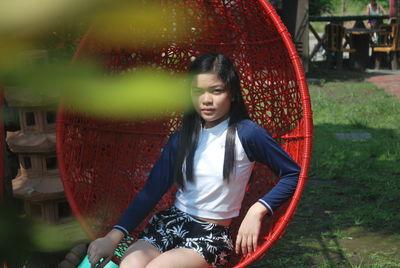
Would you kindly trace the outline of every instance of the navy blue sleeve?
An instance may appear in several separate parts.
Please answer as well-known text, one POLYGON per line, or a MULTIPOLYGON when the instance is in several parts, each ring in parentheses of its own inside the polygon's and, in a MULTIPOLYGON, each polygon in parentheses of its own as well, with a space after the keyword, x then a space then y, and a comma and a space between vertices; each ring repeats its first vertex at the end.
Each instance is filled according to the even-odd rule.
POLYGON ((250 161, 255 161, 267 165, 280 179, 278 183, 266 194, 258 201, 268 208, 271 213, 281 205, 293 195, 297 186, 298 181, 301 168, 267 132, 264 128, 249 120, 244 120, 238 124, 237 131, 243 147, 250 161))
POLYGON ((152 169, 146 183, 142 189, 133 200, 118 223, 114 228, 120 230, 126 235, 139 225, 140 223, 156 205, 162 197, 169 189, 173 182, 173 169, 177 153, 178 134, 174 133, 164 147, 161 156, 152 169))

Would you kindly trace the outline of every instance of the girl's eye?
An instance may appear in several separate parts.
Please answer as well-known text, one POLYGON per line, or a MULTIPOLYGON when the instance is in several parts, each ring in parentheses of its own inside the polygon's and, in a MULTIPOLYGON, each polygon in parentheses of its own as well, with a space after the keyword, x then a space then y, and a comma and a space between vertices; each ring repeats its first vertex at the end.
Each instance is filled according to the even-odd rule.
POLYGON ((224 92, 224 90, 222 89, 214 89, 213 92, 215 94, 220 94, 224 92))

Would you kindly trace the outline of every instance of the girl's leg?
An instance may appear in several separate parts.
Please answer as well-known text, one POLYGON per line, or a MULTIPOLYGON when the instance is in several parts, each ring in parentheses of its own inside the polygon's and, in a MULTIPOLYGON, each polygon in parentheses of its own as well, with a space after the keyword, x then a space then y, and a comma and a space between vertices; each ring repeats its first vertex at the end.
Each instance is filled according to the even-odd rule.
MULTIPOLYGON (((125 252, 122 259, 121 263, 119 267, 122 268, 133 268, 131 267, 143 268, 154 259, 161 255, 160 251, 155 247, 148 242, 141 240, 139 240, 129 247, 125 252)), ((164 266, 159 266, 162 267, 164 266)))
POLYGON ((160 255, 152 260, 145 268, 161 268, 159 267, 166 268, 206 268, 211 267, 202 256, 193 249, 183 248, 177 248, 165 252, 160 255))

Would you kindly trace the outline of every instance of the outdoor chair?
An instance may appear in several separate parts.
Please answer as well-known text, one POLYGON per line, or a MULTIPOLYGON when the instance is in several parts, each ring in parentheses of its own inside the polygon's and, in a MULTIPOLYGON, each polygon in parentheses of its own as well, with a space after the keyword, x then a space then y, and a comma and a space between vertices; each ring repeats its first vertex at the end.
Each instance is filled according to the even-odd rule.
POLYGON ((373 45, 372 48, 375 55, 375 69, 380 69, 381 62, 383 54, 389 52, 391 59, 391 70, 397 70, 398 66, 398 59, 397 54, 400 49, 399 28, 400 23, 395 23, 391 24, 383 24, 379 27, 385 31, 378 33, 378 43, 373 45))
POLYGON ((353 53, 357 50, 348 47, 351 43, 350 39, 346 36, 345 29, 342 25, 330 23, 325 26, 325 31, 326 41, 325 45, 326 55, 326 63, 329 69, 332 64, 332 55, 336 62, 337 69, 341 69, 343 64, 343 53, 345 52, 349 53, 353 53))
MULTIPOLYGON (((131 70, 138 66, 154 66, 177 73, 185 73, 193 57, 209 51, 223 53, 233 60, 240 74, 244 98, 252 120, 264 127, 283 147, 302 168, 297 189, 292 199, 288 201, 270 217, 264 219, 257 251, 245 258, 234 254, 226 267, 245 267, 265 255, 275 242, 283 235, 295 212, 303 191, 310 161, 313 130, 309 93, 299 57, 292 42, 290 35, 272 6, 265 0, 239 0, 230 2, 222 1, 184 1, 191 7, 193 21, 187 27, 194 29, 185 40, 177 40, 169 45, 154 45, 143 49, 110 47, 88 33, 81 42, 74 57, 74 62, 88 58, 100 59, 109 75, 123 72, 126 68, 131 70)), ((93 239, 107 233, 118 220, 145 182, 150 171, 169 135, 180 127, 181 116, 176 114, 162 120, 131 120, 126 122, 95 119, 75 112, 65 106, 59 110, 57 125, 57 146, 60 171, 67 197, 72 210, 89 237, 93 239)), ((247 189, 240 214, 231 225, 232 236, 235 240, 240 223, 249 207, 277 183, 277 177, 266 167, 256 163, 247 189)), ((116 252, 114 262, 118 263, 125 249, 132 243, 154 213, 170 206, 174 199, 174 188, 157 205, 152 212, 129 237, 122 242, 116 252)))

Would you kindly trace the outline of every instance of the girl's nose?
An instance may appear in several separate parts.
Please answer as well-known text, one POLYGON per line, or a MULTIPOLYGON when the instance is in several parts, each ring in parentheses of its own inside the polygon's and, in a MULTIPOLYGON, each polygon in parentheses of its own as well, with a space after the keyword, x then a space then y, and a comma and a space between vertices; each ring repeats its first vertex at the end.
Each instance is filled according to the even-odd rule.
POLYGON ((205 104, 212 104, 212 97, 210 93, 209 92, 205 92, 202 97, 202 103, 205 104))

